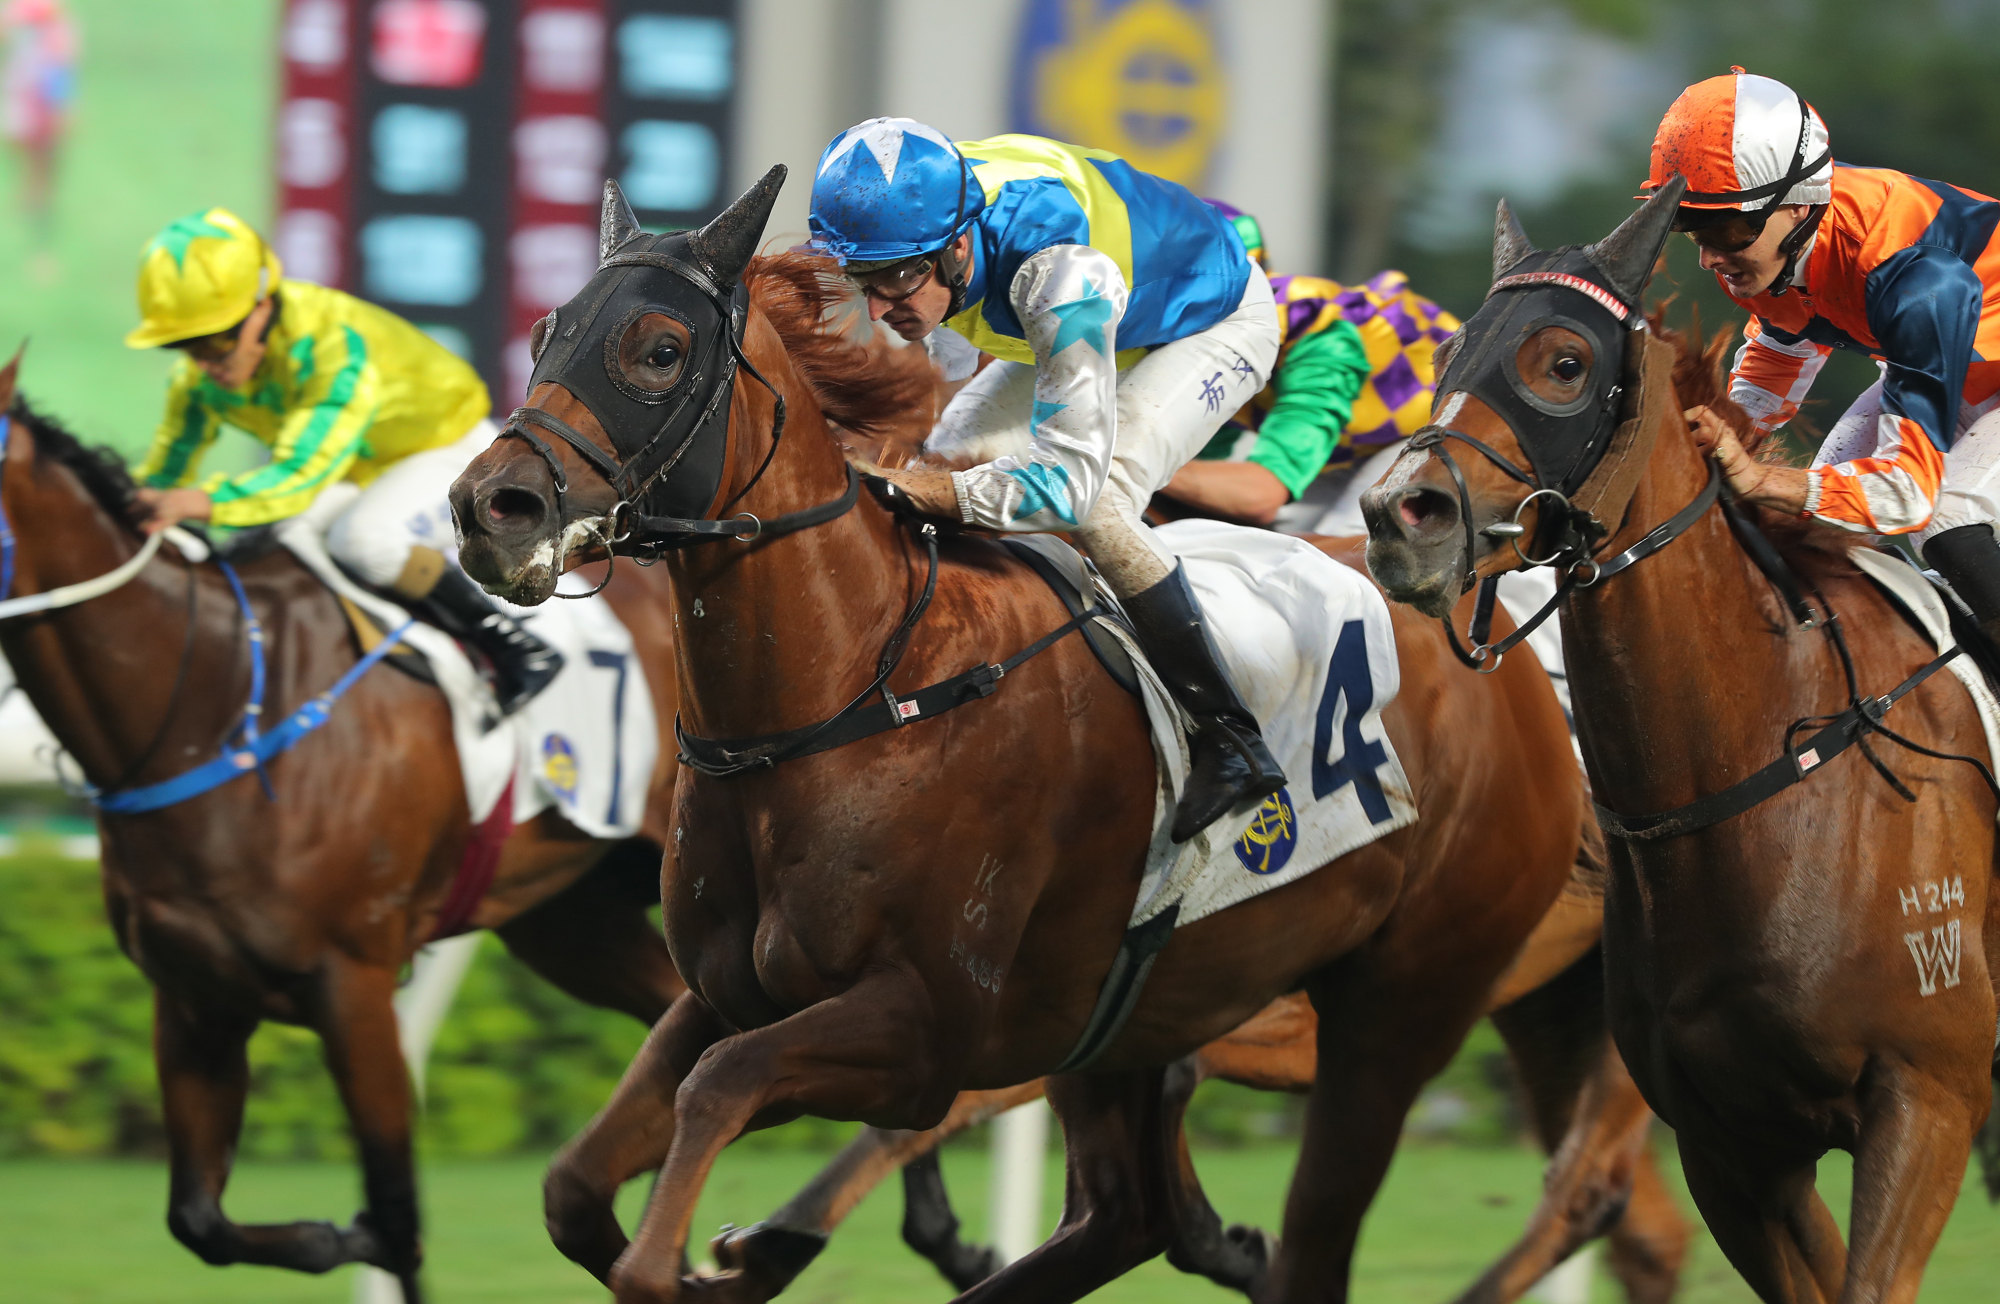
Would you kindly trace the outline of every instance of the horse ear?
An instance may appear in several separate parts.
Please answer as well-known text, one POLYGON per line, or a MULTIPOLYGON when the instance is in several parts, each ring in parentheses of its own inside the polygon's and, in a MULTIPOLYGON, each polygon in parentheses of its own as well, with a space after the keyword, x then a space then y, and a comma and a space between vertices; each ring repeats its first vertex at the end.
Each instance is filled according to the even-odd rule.
POLYGON ((1493 255, 1493 277, 1497 281, 1522 259, 1536 252, 1507 201, 1502 197, 1497 206, 1493 255))
POLYGON ((18 369, 28 344, 24 338, 12 358, 0 370, 0 412, 11 411, 16 397, 18 369))
POLYGON ((709 265, 723 285, 733 283, 739 278, 755 253, 787 173, 787 168, 781 164, 774 166, 754 185, 726 209, 690 237, 691 246, 709 265))
POLYGON ((600 226, 600 264, 609 258, 626 243, 644 234, 633 210, 626 199, 616 180, 607 178, 604 184, 600 226))
POLYGON ((1677 175, 1660 188, 1613 232, 1588 250, 1591 257, 1604 272, 1614 288, 1629 302, 1639 302, 1670 233, 1680 199, 1686 188, 1685 178, 1677 175))

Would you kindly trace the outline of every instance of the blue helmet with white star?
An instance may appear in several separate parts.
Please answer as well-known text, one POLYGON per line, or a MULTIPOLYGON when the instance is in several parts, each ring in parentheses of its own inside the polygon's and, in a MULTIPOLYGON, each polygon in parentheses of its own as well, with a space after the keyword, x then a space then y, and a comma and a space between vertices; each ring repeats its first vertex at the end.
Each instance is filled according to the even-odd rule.
POLYGON ((881 117, 863 122, 839 134, 821 155, 812 191, 809 226, 815 247, 844 262, 883 262, 919 256, 943 248, 963 232, 983 206, 983 194, 968 163, 952 141, 937 130, 907 118, 881 117))

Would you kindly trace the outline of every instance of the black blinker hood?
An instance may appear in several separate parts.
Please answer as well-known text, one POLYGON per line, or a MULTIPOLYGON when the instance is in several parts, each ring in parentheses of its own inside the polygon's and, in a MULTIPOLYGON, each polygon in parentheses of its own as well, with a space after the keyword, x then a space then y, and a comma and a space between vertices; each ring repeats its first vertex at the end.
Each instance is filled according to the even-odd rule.
POLYGON ((615 461, 563 434, 613 484, 621 500, 647 515, 698 519, 707 514, 718 493, 728 442, 725 434, 749 296, 740 278, 760 238, 785 171, 780 165, 705 228, 653 236, 643 232, 615 181, 606 181, 600 232, 600 265, 581 292, 536 328, 543 347, 530 376, 529 393, 546 381, 560 384, 588 409, 613 445, 615 461), (647 313, 664 314, 688 328, 692 348, 675 383, 666 391, 650 392, 629 382, 618 367, 619 340, 629 326, 647 313))
POLYGON ((1495 246, 1495 281, 1486 300, 1448 344, 1437 389, 1440 409, 1453 392, 1479 398, 1506 421, 1529 461, 1537 487, 1572 496, 1600 461, 1621 419, 1621 401, 1636 352, 1628 348, 1630 332, 1644 328, 1641 297, 1665 242, 1685 182, 1676 176, 1610 235, 1596 244, 1538 251, 1530 244, 1504 200, 1499 206, 1495 246), (1566 404, 1554 404, 1534 393, 1516 367, 1519 348, 1535 333, 1549 326, 1561 326, 1588 340, 1592 351, 1590 384, 1582 395, 1566 404))

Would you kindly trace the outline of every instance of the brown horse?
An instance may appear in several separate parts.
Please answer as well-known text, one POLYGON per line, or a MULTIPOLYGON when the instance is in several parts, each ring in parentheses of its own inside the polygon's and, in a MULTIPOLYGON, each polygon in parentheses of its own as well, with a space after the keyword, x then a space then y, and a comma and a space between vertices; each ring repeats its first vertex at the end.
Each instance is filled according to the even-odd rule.
MULTIPOLYGON (((1664 1304, 1674 1296, 1692 1231, 1658 1173, 1647 1144, 1652 1116, 1610 1044, 1603 1019, 1601 958, 1596 947, 1602 916, 1601 861, 1573 882, 1535 931, 1492 995, 1492 1015, 1517 1070, 1537 1137, 1554 1158, 1527 1232, 1460 1299, 1460 1304, 1496 1304, 1515 1299, 1581 1245, 1601 1234, 1609 1244, 1608 1264, 1632 1304, 1664 1304)), ((1015 1087, 962 1093, 940 1125, 925 1131, 863 1130, 811 1183, 760 1225, 726 1232, 710 1245, 720 1265, 749 1275, 774 1295, 792 1281, 810 1254, 880 1181, 901 1168, 906 1191, 903 1238, 961 1290, 975 1286, 1001 1266, 993 1249, 959 1241, 935 1153, 941 1142, 977 1123, 1043 1095, 1045 1079, 1015 1087)), ((1211 1077, 1268 1091, 1308 1092, 1314 1082, 1317 1018, 1303 993, 1277 999, 1243 1025, 1197 1051, 1166 1077, 1169 1112, 1184 1109, 1194 1087, 1211 1077)), ((1165 1253, 1175 1267, 1258 1297, 1268 1264, 1270 1238, 1252 1227, 1225 1227, 1205 1199, 1182 1206, 1165 1253)))
MULTIPOLYGON (((1120 946, 1149 841, 1155 770, 1139 704, 1116 688, 1080 638, 1066 638, 1007 672, 986 701, 730 779, 692 772, 679 786, 662 883, 670 947, 692 990, 653 1031, 606 1110, 558 1158, 547 1181, 548 1221, 558 1244, 628 1301, 758 1297, 742 1276, 682 1280, 683 1253, 696 1197, 721 1147, 743 1130, 807 1112, 907 1129, 934 1126, 963 1088, 1016 1084, 1052 1070, 1076 1047, 1120 946), (625 1177, 661 1168, 638 1238, 628 1244, 610 1202, 625 1177)), ((604 264, 582 294, 539 326, 531 404, 453 488, 466 568, 495 591, 538 602, 594 536, 632 552, 682 542, 662 560, 678 634, 681 725, 691 737, 752 739, 809 726, 819 731, 729 747, 757 756, 797 752, 870 705, 1005 657, 1062 625, 1067 612, 1034 573, 989 539, 933 536, 864 496, 827 425, 881 422, 921 408, 929 368, 910 350, 881 365, 816 328, 828 304, 823 264, 795 255, 761 263, 734 299, 776 194, 780 169, 701 231, 647 238, 615 192, 606 200, 604 264), (579 394, 626 417, 606 428, 579 394)), ((1567 879, 1581 829, 1581 790, 1564 722, 1545 676, 1513 665, 1477 685, 1456 669, 1434 624, 1397 615, 1403 689, 1382 718, 1416 790, 1421 819, 1313 874, 1177 931, 1157 958, 1137 1008, 1088 1071, 1051 1080, 1049 1093, 1070 1139, 1073 1198, 1056 1239, 967 1294, 971 1298, 1076 1298, 1163 1249, 1181 1195, 1178 1132, 1159 1103, 1166 1068, 1288 991, 1305 988, 1320 1017, 1305 1139, 1267 1298, 1344 1298, 1356 1235, 1416 1091, 1451 1055, 1503 970, 1567 879)))
MULTIPOLYGON (((1705 796, 1726 816, 1708 824, 1684 815, 1680 836, 1614 838, 1604 937, 1613 1035, 1651 1105, 1675 1128, 1690 1188, 1720 1246, 1766 1301, 1910 1301, 1952 1206, 1990 1093, 2000 952, 2000 893, 1994 889, 1994 800, 1976 768, 1862 735, 1856 754, 1822 758, 1799 739, 1850 703, 1846 649, 1864 694, 1884 695, 1933 658, 1933 648, 1856 569, 1833 532, 1751 511, 1742 518, 1779 539, 1784 559, 1760 568, 1713 500, 1713 471, 1691 441, 1682 410, 1704 403, 1730 413, 1719 378, 1722 340, 1707 350, 1632 318, 1679 195, 1671 186, 1599 246, 1537 253, 1502 205, 1494 294, 1470 322, 1435 411, 1438 423, 1367 497, 1371 569, 1393 594, 1441 615, 1474 579, 1518 564, 1512 537, 1573 567, 1564 635, 1579 732, 1597 799, 1634 828, 1705 796), (1818 1158, 1835 1147, 1855 1156, 1850 1247, 1813 1188, 1818 1158), (1804 780, 1731 815, 1718 794, 1773 761, 1804 780), (1582 438, 1610 394, 1621 383, 1624 421, 1607 441, 1582 438), (1624 571, 1618 559, 1643 538, 1645 558, 1624 571), (1638 328, 1615 326, 1614 303, 1638 328)), ((1941 674, 1904 697, 1884 725, 1932 751, 1985 754, 1980 724, 1966 693, 1941 674)))
MULTIPOLYGON (((472 831, 445 703, 436 689, 383 666, 362 676, 322 728, 267 766, 272 799, 249 774, 177 805, 142 814, 99 816, 108 916, 120 945, 155 986, 155 1047, 171 1155, 170 1229, 209 1264, 254 1263, 318 1272, 357 1261, 396 1273, 408 1300, 419 1298, 418 1212, 411 1149, 411 1097, 391 1003, 400 971, 433 930, 472 831), (367 1206, 352 1224, 237 1225, 221 1210, 248 1089, 247 1039, 268 1018, 318 1031, 358 1144, 367 1206)), ((0 645, 34 708, 100 791, 161 781, 216 756, 248 696, 247 633, 230 589, 215 566, 191 566, 169 547, 121 588, 75 607, 0 624, 0 645)), ((520 960, 571 995, 654 1023, 683 989, 649 911, 675 769, 665 737, 641 844, 590 841, 549 812, 515 830, 471 925, 496 931, 520 960)), ((133 485, 114 456, 87 448, 15 399, 15 366, 0 371, 0 411, 11 411, 12 433, 0 471, 0 500, 18 543, 14 594, 36 594, 109 573, 139 550, 129 514, 133 485)), ((238 567, 269 650, 268 724, 325 690, 358 660, 343 614, 331 593, 282 551, 238 567)), ((657 701, 675 696, 670 626, 642 576, 617 598, 657 701)))

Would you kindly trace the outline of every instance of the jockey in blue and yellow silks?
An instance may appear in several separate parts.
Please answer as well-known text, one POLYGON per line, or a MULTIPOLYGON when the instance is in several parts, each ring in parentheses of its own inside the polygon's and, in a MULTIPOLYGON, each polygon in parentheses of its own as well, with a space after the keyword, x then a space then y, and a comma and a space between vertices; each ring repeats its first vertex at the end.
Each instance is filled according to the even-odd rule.
POLYGON ((909 119, 877 118, 843 132, 824 151, 815 180, 810 223, 816 246, 840 260, 877 320, 928 347, 951 381, 968 374, 979 350, 997 357, 949 403, 925 449, 966 467, 952 472, 909 470, 888 473, 924 510, 996 531, 1074 531, 1123 602, 1146 652, 1195 726, 1191 772, 1171 834, 1182 842, 1234 808, 1276 792, 1285 779, 1219 660, 1185 575, 1140 517, 1150 499, 1267 381, 1278 349, 1278 324, 1269 284, 1226 219, 1185 188, 1139 171, 1115 155, 1021 134, 960 143, 909 119))
POLYGON ((221 527, 248 527, 306 515, 325 531, 327 550, 351 575, 409 605, 414 613, 477 649, 491 663, 498 704, 508 713, 546 686, 563 664, 561 656, 494 603, 441 550, 453 531, 445 496, 451 482, 494 437, 486 388, 469 364, 388 310, 330 288, 284 278, 278 257, 255 231, 228 210, 213 208, 171 223, 145 247, 137 286, 142 322, 126 337, 128 346, 177 351, 164 417, 136 476, 149 532, 192 518, 221 527), (269 463, 241 474, 199 478, 202 458, 225 424, 242 430, 272 448, 269 463))

